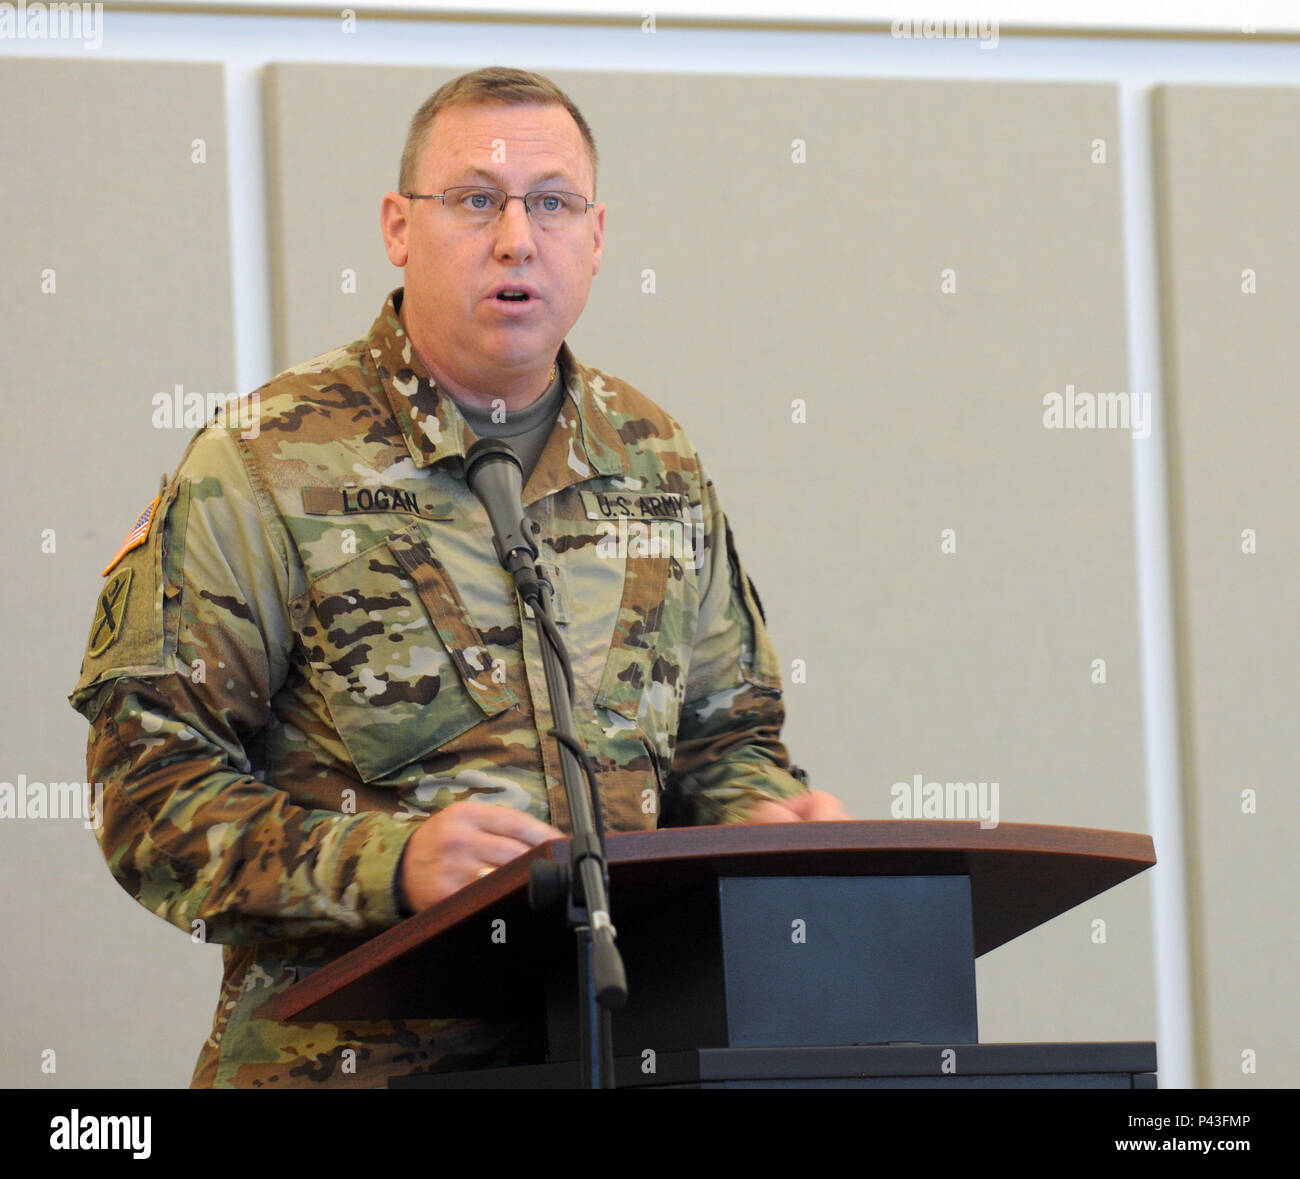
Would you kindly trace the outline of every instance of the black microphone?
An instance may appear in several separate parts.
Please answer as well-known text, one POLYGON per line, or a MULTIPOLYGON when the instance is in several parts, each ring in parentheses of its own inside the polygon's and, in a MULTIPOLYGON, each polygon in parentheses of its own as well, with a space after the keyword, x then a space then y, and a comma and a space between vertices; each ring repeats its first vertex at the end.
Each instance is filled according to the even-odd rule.
POLYGON ((522 464, 508 443, 498 439, 481 439, 472 446, 465 456, 466 479, 471 491, 485 508, 494 532, 494 545, 501 564, 513 577, 518 590, 525 601, 531 601, 537 590, 537 577, 534 565, 539 552, 531 538, 521 501, 523 480, 522 464))

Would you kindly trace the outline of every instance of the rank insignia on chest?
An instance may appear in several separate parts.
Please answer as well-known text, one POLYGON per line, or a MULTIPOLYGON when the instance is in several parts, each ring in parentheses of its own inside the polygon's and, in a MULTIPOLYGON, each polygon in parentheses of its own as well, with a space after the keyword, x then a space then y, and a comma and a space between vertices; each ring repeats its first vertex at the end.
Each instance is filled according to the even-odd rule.
POLYGON ((157 508, 160 502, 161 496, 157 496, 140 515, 118 550, 102 572, 102 576, 107 576, 126 554, 145 543, 157 508))
POLYGON ((88 651, 88 655, 93 658, 108 648, 121 633, 133 571, 128 567, 118 571, 101 589, 92 625, 88 651))

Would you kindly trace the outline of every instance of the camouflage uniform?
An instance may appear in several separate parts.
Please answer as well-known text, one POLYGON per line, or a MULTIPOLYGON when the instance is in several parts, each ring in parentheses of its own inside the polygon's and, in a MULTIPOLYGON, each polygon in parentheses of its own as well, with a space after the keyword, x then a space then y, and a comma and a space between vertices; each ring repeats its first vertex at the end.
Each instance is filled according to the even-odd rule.
MULTIPOLYGON (((473 438, 452 400, 438 394, 403 329, 395 290, 366 338, 280 374, 260 390, 257 429, 212 425, 197 435, 164 491, 144 543, 128 552, 110 578, 115 606, 99 613, 72 704, 91 721, 87 771, 105 786, 101 849, 121 886, 159 917, 224 946, 225 975, 214 1026, 195 1069, 196 1086, 376 1085, 465 1051, 509 1060, 521 1029, 466 1020, 275 1024, 249 1014, 304 967, 324 962, 400 919, 394 887, 401 852, 419 820, 461 798, 501 803, 569 829, 537 636, 494 553, 487 517, 465 484, 462 457, 473 438)), ((574 359, 566 344, 559 354, 568 397, 523 496, 555 593, 577 683, 576 725, 598 769, 607 831, 656 828, 671 788, 678 824, 738 822, 754 800, 799 792, 779 736, 783 715, 778 665, 713 487, 678 423, 633 388, 574 359)))

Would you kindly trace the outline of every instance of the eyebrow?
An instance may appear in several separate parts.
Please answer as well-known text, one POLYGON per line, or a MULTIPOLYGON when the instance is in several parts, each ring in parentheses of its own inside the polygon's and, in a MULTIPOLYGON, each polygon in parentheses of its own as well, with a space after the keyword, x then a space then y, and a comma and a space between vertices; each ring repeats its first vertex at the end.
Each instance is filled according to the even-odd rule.
MULTIPOLYGON (((553 170, 535 178, 529 187, 527 191, 537 191, 537 186, 553 180, 562 180, 572 185, 576 183, 568 173, 562 170, 553 170)), ((504 183, 499 174, 475 166, 463 174, 466 179, 472 177, 490 181, 493 186, 500 187, 504 183)))

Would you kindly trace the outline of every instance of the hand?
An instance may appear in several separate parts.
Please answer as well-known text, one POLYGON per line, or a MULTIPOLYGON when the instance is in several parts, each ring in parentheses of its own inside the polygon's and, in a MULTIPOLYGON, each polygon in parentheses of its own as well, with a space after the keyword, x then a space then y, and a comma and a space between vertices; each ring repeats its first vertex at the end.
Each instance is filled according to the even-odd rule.
POLYGON ((407 907, 415 913, 430 907, 493 869, 510 861, 541 842, 565 837, 559 830, 522 811, 510 807, 467 800, 450 805, 422 822, 407 844, 400 873, 400 884, 407 907))
POLYGON ((759 803, 750 810, 745 822, 749 824, 847 820, 852 819, 837 797, 826 792, 810 790, 778 801, 766 800, 759 803))

